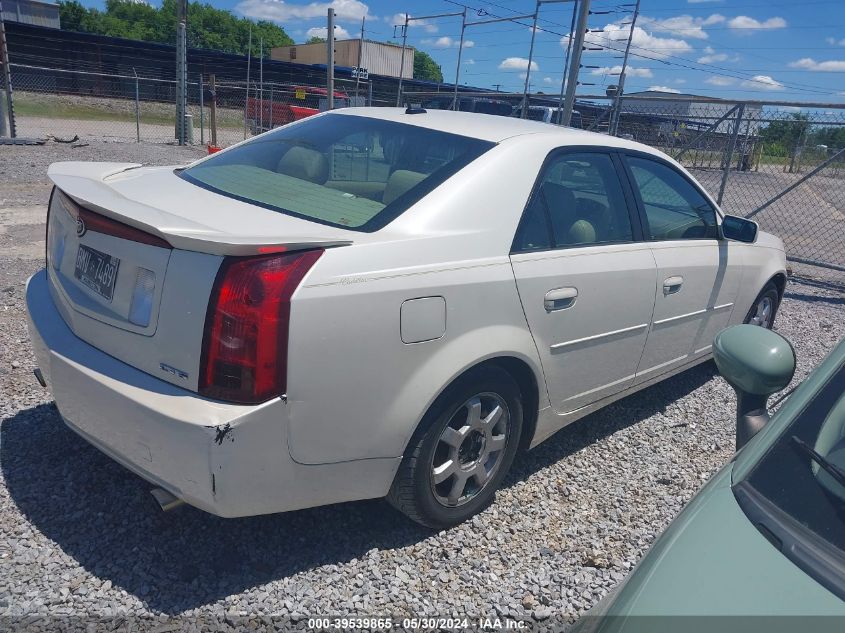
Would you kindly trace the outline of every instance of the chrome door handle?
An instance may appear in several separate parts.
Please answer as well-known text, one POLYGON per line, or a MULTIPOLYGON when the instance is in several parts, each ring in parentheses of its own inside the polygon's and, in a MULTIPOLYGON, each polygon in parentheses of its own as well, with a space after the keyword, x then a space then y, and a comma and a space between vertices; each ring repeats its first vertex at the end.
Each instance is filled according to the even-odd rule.
POLYGON ((544 300, 544 307, 547 312, 555 311, 570 308, 575 304, 578 293, 577 289, 573 287, 565 287, 548 291, 545 295, 544 300))
POLYGON ((663 291, 665 295, 676 293, 680 291, 683 283, 683 277, 679 276, 673 276, 665 279, 663 285, 663 291))

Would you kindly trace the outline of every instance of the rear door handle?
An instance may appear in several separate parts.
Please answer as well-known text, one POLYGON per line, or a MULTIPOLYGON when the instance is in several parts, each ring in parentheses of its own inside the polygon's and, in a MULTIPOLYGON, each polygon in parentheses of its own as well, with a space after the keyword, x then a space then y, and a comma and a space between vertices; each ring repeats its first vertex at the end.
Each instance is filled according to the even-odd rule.
POLYGON ((683 276, 673 276, 665 279, 663 285, 663 290, 665 295, 676 293, 680 291, 683 283, 683 276))
POLYGON ((545 295, 544 300, 544 309, 549 312, 566 309, 572 307, 576 301, 578 293, 577 288, 571 287, 565 287, 548 291, 545 295))

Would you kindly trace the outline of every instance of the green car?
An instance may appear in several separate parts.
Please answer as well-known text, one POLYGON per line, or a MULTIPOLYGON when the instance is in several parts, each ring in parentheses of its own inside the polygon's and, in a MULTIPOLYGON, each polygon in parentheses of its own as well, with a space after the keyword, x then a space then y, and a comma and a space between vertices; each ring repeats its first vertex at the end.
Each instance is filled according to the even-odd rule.
POLYGON ((714 339, 714 357, 720 372, 737 393, 737 454, 684 509, 659 538, 630 575, 570 630, 579 632, 684 631, 845 631, 845 339, 833 350, 769 420, 766 407, 767 397, 789 385, 795 368, 795 352, 787 340, 764 328, 741 324, 724 330, 714 339))

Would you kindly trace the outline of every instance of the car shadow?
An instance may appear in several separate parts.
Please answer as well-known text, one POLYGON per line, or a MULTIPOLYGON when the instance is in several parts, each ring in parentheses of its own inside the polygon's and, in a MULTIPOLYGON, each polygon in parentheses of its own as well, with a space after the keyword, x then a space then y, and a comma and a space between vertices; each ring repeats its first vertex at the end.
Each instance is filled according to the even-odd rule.
MULTIPOLYGON (((175 615, 237 593, 320 566, 346 562, 375 550, 386 550, 414 544, 430 536, 432 532, 413 523, 379 500, 356 502, 280 514, 225 520, 187 506, 169 514, 160 511, 147 491, 153 487, 89 445, 61 422, 55 406, 49 403, 22 411, 0 424, 0 465, 9 495, 28 522, 94 576, 140 598, 151 610, 175 615)), ((714 377, 713 363, 707 363, 600 410, 565 428, 539 447, 520 457, 504 485, 512 485, 598 440, 645 419, 714 377)), ((301 596, 290 596, 294 606, 301 596)))
POLYGON ((635 425, 663 411, 674 402, 701 387, 719 374, 713 361, 707 361, 655 385, 621 399, 594 412, 563 428, 534 449, 522 455, 514 465, 505 481, 505 487, 524 480, 540 470, 578 452, 586 447, 628 427, 635 425))

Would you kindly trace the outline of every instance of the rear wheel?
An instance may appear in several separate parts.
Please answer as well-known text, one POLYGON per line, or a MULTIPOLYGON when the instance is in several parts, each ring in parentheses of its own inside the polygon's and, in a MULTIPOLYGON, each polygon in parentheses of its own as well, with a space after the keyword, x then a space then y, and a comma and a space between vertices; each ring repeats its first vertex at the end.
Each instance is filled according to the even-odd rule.
POLYGON ((484 367, 462 376, 440 396, 425 416, 418 433, 413 437, 387 498, 390 503, 413 520, 431 528, 445 528, 462 522, 487 507, 495 497, 495 492, 512 463, 519 444, 523 423, 522 399, 517 385, 508 373, 497 367, 484 367))
POLYGON ((747 324, 757 325, 768 329, 772 328, 779 304, 780 296, 776 285, 772 282, 768 282, 755 300, 744 322, 747 324))

